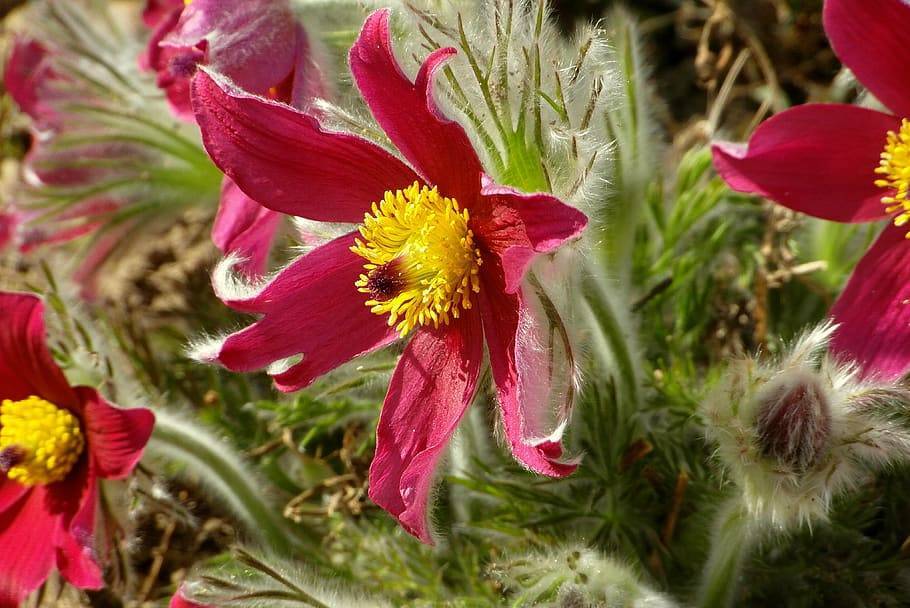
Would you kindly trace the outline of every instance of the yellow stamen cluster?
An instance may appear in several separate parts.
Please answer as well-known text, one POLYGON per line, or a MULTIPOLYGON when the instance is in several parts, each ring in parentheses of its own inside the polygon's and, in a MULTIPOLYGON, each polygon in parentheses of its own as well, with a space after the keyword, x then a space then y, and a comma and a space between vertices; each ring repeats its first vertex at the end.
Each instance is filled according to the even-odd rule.
POLYGON ((388 324, 395 327, 402 337, 419 325, 432 324, 437 327, 460 317, 460 311, 472 308, 471 293, 480 291, 479 268, 482 262, 480 251, 476 248, 468 210, 460 208, 456 200, 441 196, 435 187, 431 189, 415 183, 406 189, 386 192, 382 201, 373 204, 359 229, 362 239, 358 238, 351 250, 366 260, 365 271, 355 284, 361 292, 372 296, 365 302, 375 314, 389 314, 388 324))
POLYGON ((84 438, 78 419, 69 411, 37 397, 32 396, 20 401, 3 400, 0 406, 0 456, 5 454, 10 466, 6 472, 7 477, 27 486, 51 484, 60 481, 66 477, 78 460, 85 446, 84 438))
MULTIPOLYGON (((887 213, 898 213, 893 219, 894 224, 899 227, 907 224, 910 219, 910 201, 908 197, 910 193, 910 121, 903 119, 898 133, 888 131, 886 145, 882 153, 879 167, 875 169, 875 173, 885 177, 875 180, 876 186, 893 190, 893 195, 882 197, 881 201, 885 205, 887 213)), ((910 231, 906 236, 910 239, 910 231)))

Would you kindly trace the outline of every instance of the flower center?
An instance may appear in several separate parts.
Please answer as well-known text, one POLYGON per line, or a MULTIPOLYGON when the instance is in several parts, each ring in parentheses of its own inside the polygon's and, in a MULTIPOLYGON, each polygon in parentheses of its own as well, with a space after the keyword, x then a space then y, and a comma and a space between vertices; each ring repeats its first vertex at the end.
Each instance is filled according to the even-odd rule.
POLYGON ((448 323, 472 306, 469 294, 480 292, 479 269, 482 262, 480 252, 475 246, 474 235, 469 226, 470 217, 467 209, 461 209, 456 200, 441 196, 435 187, 431 189, 416 183, 406 189, 386 192, 382 201, 373 204, 359 229, 362 239, 357 238, 351 250, 366 260, 365 271, 355 283, 360 292, 370 295, 366 303, 374 314, 389 314, 388 324, 395 327, 403 337, 418 325, 448 323))
POLYGON ((32 396, 20 401, 3 400, 0 406, 0 471, 5 472, 8 478, 26 486, 45 485, 60 481, 66 477, 78 460, 84 448, 85 443, 78 419, 70 412, 38 397, 32 396))
MULTIPOLYGON (((892 195, 882 197, 881 202, 885 205, 887 213, 897 213, 893 219, 894 225, 900 227, 910 221, 910 201, 907 196, 910 191, 910 120, 903 119, 898 132, 888 131, 886 145, 881 155, 879 167, 875 169, 875 173, 884 177, 875 181, 876 186, 893 190, 892 195)), ((910 238, 909 231, 906 238, 910 238)))

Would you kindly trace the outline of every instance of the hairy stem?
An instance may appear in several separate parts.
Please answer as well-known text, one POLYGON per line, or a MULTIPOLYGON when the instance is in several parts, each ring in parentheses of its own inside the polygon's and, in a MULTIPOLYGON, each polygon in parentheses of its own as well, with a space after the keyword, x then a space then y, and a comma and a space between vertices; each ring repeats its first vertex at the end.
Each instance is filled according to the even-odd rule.
POLYGON ((730 500, 720 508, 716 514, 708 559, 704 567, 696 604, 697 608, 729 608, 732 604, 745 558, 751 549, 756 533, 755 523, 746 511, 739 497, 730 500))
POLYGON ((632 334, 624 328, 625 316, 618 311, 614 299, 600 278, 588 273, 585 278, 585 293, 584 302, 593 327, 598 333, 599 342, 610 351, 600 358, 609 360, 602 363, 611 364, 611 369, 606 370, 614 375, 624 412, 628 413, 635 410, 639 401, 639 379, 635 359, 635 351, 632 345, 632 334))
POLYGON ((234 512, 245 525, 248 533, 252 534, 271 549, 289 555, 313 546, 316 542, 315 532, 305 531, 308 537, 302 537, 281 518, 266 498, 262 484, 241 460, 220 440, 198 425, 178 416, 159 410, 156 414, 156 424, 149 447, 152 453, 166 456, 168 460, 182 463, 200 479, 207 489, 234 512))

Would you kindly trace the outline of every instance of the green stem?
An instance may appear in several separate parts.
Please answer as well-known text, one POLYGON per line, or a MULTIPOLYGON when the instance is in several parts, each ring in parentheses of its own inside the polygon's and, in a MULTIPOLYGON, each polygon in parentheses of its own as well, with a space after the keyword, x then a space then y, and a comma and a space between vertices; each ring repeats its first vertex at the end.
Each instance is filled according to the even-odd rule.
POLYGON ((273 506, 263 497, 267 491, 239 458, 217 438, 211 435, 196 424, 159 409, 156 413, 156 424, 149 446, 151 452, 166 456, 169 460, 183 463, 198 475, 199 479, 245 523, 249 533, 256 536, 270 549, 286 555, 312 548, 318 543, 315 532, 306 530, 306 539, 290 529, 286 521, 275 513, 273 506))
POLYGON ((615 302, 602 280, 587 272, 585 279, 585 296, 584 301, 600 337, 612 356, 613 372, 618 385, 619 394, 623 396, 623 403, 627 412, 634 411, 639 403, 639 379, 635 362, 634 351, 631 345, 631 336, 624 329, 621 316, 617 311, 615 302))
POLYGON ((709 556, 702 572, 702 578, 696 604, 697 608, 728 608, 732 604, 745 558, 751 548, 756 535, 756 529, 754 521, 746 511, 739 497, 735 497, 722 506, 717 513, 714 525, 709 556))

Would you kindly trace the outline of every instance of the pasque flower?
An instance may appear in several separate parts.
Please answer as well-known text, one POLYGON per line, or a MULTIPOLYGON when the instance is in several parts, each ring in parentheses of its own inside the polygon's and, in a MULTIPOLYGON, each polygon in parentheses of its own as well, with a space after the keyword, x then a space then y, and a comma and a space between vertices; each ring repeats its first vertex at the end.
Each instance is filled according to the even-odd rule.
POLYGON ((562 460, 561 431, 543 435, 533 391, 544 355, 534 337, 533 320, 521 283, 532 260, 580 234, 588 221, 584 214, 546 193, 525 194, 494 182, 486 173, 462 126, 446 118, 432 93, 433 76, 456 51, 448 47, 431 52, 412 82, 395 58, 390 37, 390 13, 385 9, 370 15, 348 56, 354 80, 373 115, 406 162, 357 135, 327 130, 315 115, 244 92, 217 74, 199 73, 194 82, 194 106, 207 150, 222 170, 250 197, 276 211, 313 220, 359 224, 358 228, 303 255, 262 285, 245 292, 216 274, 216 289, 224 302, 237 310, 262 315, 254 325, 199 349, 198 356, 239 372, 270 367, 279 390, 296 391, 347 360, 405 338, 409 339, 390 384, 378 426, 376 454, 370 470, 370 497, 422 541, 431 542, 426 512, 435 466, 475 392, 486 343, 509 443, 516 458, 531 470, 558 477, 570 473, 576 465, 562 460))
POLYGON ((22 178, 13 196, 13 212, 18 224, 14 241, 22 250, 82 238, 83 246, 75 274, 85 297, 93 297, 102 266, 130 247, 131 238, 141 229, 145 235, 170 224, 191 205, 215 198, 220 177, 187 125, 174 125, 153 86, 143 81, 133 63, 99 56, 96 43, 104 35, 111 37, 111 50, 129 49, 128 40, 110 31, 106 5, 49 1, 29 4, 26 34, 15 37, 5 68, 3 85, 31 121, 32 142, 22 166, 22 178))
POLYGON ((99 479, 124 479, 136 465, 150 436, 155 417, 148 409, 118 409, 107 402, 93 387, 69 385, 46 345, 43 301, 32 294, 0 293, 0 470, 0 608, 14 608, 44 581, 55 566, 69 583, 80 588, 97 589, 104 585, 99 561, 102 551, 95 546, 94 533, 98 511, 99 479))
MULTIPOLYGON (((143 156, 140 151, 132 146, 98 143, 77 147, 55 147, 55 139, 68 131, 72 136, 80 131, 84 121, 65 109, 76 103, 82 93, 77 86, 55 68, 55 53, 40 41, 28 38, 16 38, 4 71, 4 84, 7 91, 23 112, 32 119, 34 137, 23 166, 26 179, 33 187, 60 188, 80 188, 96 183, 123 178, 123 172, 108 162, 112 157, 135 158, 143 156)), ((103 195, 85 197, 58 214, 48 214, 46 209, 14 208, 6 214, 7 242, 26 252, 43 245, 66 242, 91 233, 101 227, 107 217, 118 209, 121 202, 103 195), (32 226, 31 220, 43 218, 40 226, 32 226)), ((117 229, 95 244, 74 274, 83 280, 84 294, 91 294, 93 274, 107 255, 121 230, 117 229)), ((0 226, 5 223, 0 216, 0 226)))
POLYGON ((824 219, 842 222, 866 222, 890 218, 890 223, 859 264, 831 313, 841 325, 834 339, 834 349, 861 362, 866 372, 888 377, 903 374, 910 364, 910 242, 907 223, 910 218, 910 101, 910 59, 905 40, 905 29, 910 23, 910 5, 900 0, 826 0, 824 7, 824 27, 837 56, 892 113, 841 104, 809 104, 793 108, 766 121, 753 134, 747 146, 727 143, 714 144, 715 168, 733 189, 763 195, 795 210, 824 219))
POLYGON ((205 65, 229 77, 239 86, 249 91, 297 105, 314 92, 310 88, 318 84, 311 80, 315 67, 311 62, 310 42, 304 29, 296 20, 289 0, 191 0, 150 0, 143 14, 144 22, 154 29, 146 51, 140 62, 157 73, 158 85, 165 91, 174 113, 185 120, 193 121, 193 114, 190 97, 190 84, 198 65, 205 65))
MULTIPOLYGON (((143 15, 146 24, 154 29, 146 52, 140 59, 141 65, 156 72, 158 86, 164 90, 173 113, 183 120, 193 121, 189 86, 199 65, 205 65, 227 76, 243 89, 303 108, 312 97, 323 94, 323 79, 312 57, 309 40, 303 27, 297 23, 288 0, 169 0, 149 0, 143 15)), ((280 216, 250 199, 229 180, 224 180, 219 209, 212 231, 213 242, 224 252, 235 252, 246 258, 242 267, 255 274, 265 269, 270 248, 280 221, 280 216)))

